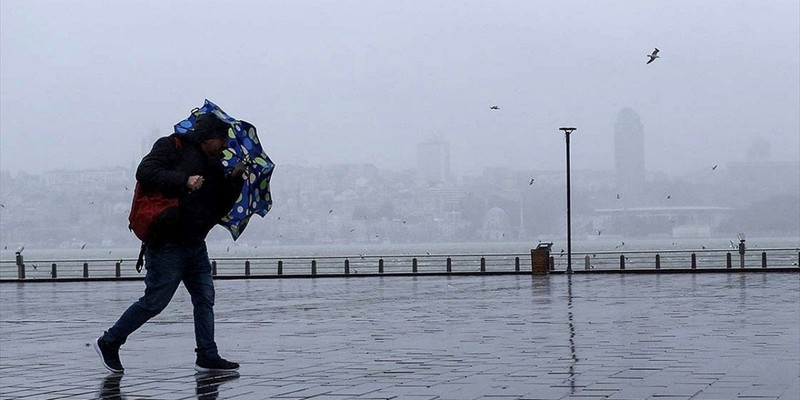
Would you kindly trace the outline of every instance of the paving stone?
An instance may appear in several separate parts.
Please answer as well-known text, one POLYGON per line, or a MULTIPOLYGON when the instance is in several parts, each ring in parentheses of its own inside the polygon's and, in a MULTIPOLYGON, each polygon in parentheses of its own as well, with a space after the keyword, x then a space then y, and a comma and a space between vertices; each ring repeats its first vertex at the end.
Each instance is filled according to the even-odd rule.
POLYGON ((797 400, 800 386, 800 273, 747 274, 526 276, 410 277, 342 279, 217 280, 217 339, 222 356, 242 363, 240 377, 211 384, 193 372, 194 342, 191 306, 187 293, 181 289, 167 309, 130 337, 120 353, 127 373, 116 381, 104 371, 90 344, 142 293, 142 282, 101 282, 0 284, 0 398, 31 399, 128 397, 133 398, 191 399, 217 396, 221 399, 512 399, 764 399, 797 400))

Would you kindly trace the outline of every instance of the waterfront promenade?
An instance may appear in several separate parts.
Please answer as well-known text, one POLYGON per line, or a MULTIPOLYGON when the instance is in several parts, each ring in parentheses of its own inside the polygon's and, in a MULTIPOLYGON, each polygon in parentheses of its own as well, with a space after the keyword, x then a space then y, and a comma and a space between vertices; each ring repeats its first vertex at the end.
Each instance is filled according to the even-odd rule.
POLYGON ((181 287, 170 307, 132 336, 120 353, 127 372, 122 376, 108 374, 89 344, 143 292, 141 281, 0 283, 0 399, 116 398, 139 399, 580 399, 800 399, 800 274, 796 272, 732 272, 706 274, 620 274, 382 277, 313 279, 217 280, 217 339, 223 356, 243 364, 238 375, 207 376, 194 374, 193 329, 189 297, 181 287))

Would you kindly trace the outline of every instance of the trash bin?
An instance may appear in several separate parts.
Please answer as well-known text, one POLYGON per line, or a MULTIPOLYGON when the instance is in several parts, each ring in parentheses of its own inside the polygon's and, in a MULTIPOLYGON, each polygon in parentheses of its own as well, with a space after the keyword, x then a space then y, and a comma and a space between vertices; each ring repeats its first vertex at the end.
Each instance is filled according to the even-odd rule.
POLYGON ((554 243, 549 242, 544 243, 539 243, 536 248, 531 250, 531 255, 532 275, 547 275, 549 270, 549 266, 550 250, 553 244, 554 243))

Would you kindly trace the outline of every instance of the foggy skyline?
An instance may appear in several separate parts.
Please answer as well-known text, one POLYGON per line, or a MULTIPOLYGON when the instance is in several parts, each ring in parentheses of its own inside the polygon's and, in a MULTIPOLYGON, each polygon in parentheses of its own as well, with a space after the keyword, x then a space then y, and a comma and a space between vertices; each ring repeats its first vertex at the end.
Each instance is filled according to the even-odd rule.
POLYGON ((558 126, 577 126, 572 142, 572 166, 577 169, 614 169, 614 123, 621 109, 632 108, 642 119, 647 170, 681 173, 745 159, 748 149, 760 139, 769 142, 773 159, 796 161, 800 156, 800 5, 794 1, 754 2, 519 2, 515 1, 355 2, 319 1, 283 2, 162 2, 132 1, 123 3, 15 1, 0 2, 0 170, 39 172, 64 168, 88 168, 135 164, 141 155, 141 140, 156 131, 166 134, 206 97, 237 118, 253 123, 275 164, 373 163, 383 168, 414 168, 417 145, 435 136, 449 142, 453 173, 475 172, 492 165, 518 169, 563 170, 564 140, 558 126), (650 65, 644 64, 655 46, 661 57, 650 65))

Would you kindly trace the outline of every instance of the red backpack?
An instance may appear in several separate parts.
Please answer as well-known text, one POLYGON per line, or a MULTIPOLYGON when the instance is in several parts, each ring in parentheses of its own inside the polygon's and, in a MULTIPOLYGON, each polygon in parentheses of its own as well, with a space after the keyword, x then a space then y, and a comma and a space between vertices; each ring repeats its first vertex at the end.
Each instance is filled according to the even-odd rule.
MULTIPOLYGON (((150 228, 157 217, 167 209, 173 207, 177 207, 179 202, 178 198, 167 198, 160 192, 156 190, 144 190, 137 181, 135 188, 129 218, 129 229, 143 242, 136 266, 137 272, 140 272, 143 264, 143 256, 145 247, 145 243, 150 236, 150 228)), ((177 137, 173 137, 177 149, 181 149, 181 142, 177 137)))

